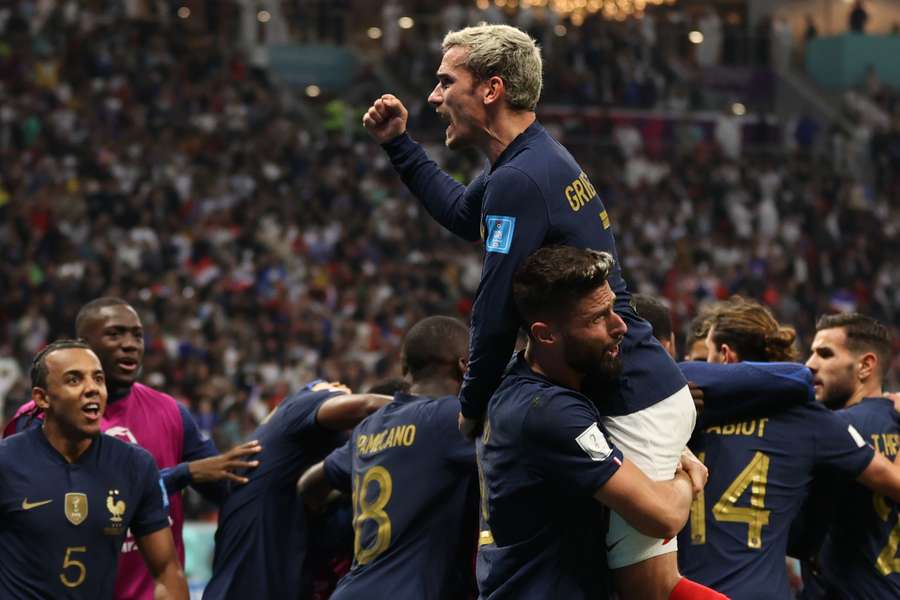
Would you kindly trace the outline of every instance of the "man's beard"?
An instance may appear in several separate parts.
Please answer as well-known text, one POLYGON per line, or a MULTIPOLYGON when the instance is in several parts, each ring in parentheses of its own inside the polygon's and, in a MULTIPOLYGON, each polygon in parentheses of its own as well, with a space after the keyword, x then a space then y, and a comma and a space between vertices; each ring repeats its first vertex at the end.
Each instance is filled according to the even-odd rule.
POLYGON ((831 410, 838 410, 844 408, 853 394, 853 390, 852 385, 840 386, 833 385, 829 393, 823 395, 821 402, 828 408, 831 410))
POLYGON ((590 382, 592 387, 598 384, 610 383, 618 379, 622 371, 622 363, 619 355, 611 357, 608 352, 613 346, 597 347, 567 338, 564 352, 564 358, 568 366, 574 370, 585 375, 585 383, 590 382))

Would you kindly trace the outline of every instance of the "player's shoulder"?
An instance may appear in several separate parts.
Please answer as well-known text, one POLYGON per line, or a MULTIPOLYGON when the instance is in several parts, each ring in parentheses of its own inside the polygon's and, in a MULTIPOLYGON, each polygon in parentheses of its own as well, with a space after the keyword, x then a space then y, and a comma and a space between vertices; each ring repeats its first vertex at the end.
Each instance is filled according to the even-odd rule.
POLYGON ((30 453, 25 452, 26 448, 30 447, 33 442, 34 429, 29 429, 21 432, 12 434, 0 440, 0 464, 10 460, 20 461, 29 459, 30 453))
POLYGON ((851 406, 841 409, 837 413, 848 416, 888 415, 893 416, 897 413, 893 403, 890 399, 881 397, 871 397, 851 406))
POLYGON ((160 408, 166 408, 178 410, 180 403, 172 396, 166 393, 141 383, 135 383, 132 387, 131 395, 132 401, 145 402, 151 402, 160 408))
POLYGON ((599 420, 599 415, 595 407, 588 398, 576 391, 552 384, 533 386, 529 388, 531 394, 522 398, 523 434, 540 437, 574 428, 586 426, 599 420))
POLYGON ((900 431, 900 415, 890 399, 881 397, 870 397, 852 406, 836 411, 836 414, 840 415, 855 425, 867 431, 883 433, 896 431, 900 431))

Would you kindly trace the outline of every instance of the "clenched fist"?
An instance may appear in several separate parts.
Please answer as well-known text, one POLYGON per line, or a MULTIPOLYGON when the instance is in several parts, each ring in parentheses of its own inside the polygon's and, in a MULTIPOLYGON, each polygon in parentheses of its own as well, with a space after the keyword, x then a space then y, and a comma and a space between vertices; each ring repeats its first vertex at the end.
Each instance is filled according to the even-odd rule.
POLYGON ((375 141, 382 144, 395 138, 405 133, 408 119, 408 111, 399 99, 390 94, 385 94, 375 101, 371 107, 365 113, 362 120, 364 126, 375 141))

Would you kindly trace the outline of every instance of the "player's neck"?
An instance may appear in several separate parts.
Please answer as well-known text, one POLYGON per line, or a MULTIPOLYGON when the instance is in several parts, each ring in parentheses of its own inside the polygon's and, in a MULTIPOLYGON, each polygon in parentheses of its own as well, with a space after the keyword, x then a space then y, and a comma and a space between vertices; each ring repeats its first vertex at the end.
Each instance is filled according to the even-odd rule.
POLYGON ((847 402, 844 407, 849 407, 860 403, 864 399, 870 397, 877 397, 883 395, 883 389, 880 381, 873 381, 859 386, 847 402))
POLYGON ((547 352, 542 352, 529 344, 524 353, 525 360, 531 370, 564 387, 581 392, 585 375, 570 368, 561 357, 549 356, 547 352))
POLYGON ((87 451, 93 442, 93 438, 89 437, 85 438, 71 432, 67 432, 54 420, 45 420, 42 429, 45 437, 50 445, 69 463, 73 463, 77 461, 83 453, 87 451))
POLYGON ((484 140, 480 147, 482 151, 493 165, 506 148, 522 133, 535 122, 536 116, 534 112, 528 111, 509 111, 504 109, 497 117, 489 122, 484 129, 484 140))
POLYGON ((127 396, 131 391, 134 383, 123 385, 108 385, 108 402, 114 402, 127 396))
POLYGON ((410 388, 410 394, 420 396, 439 397, 453 395, 457 395, 459 391, 461 383, 459 380, 449 377, 444 378, 437 378, 414 382, 410 388))

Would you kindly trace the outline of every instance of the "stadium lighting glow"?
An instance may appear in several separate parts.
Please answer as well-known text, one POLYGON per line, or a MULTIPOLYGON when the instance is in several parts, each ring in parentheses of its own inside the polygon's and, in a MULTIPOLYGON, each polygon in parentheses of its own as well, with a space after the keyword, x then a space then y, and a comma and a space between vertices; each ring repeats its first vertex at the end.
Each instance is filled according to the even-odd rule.
POLYGON ((567 30, 565 26, 561 24, 559 24, 554 27, 554 32, 556 36, 561 37, 565 36, 567 32, 567 30))
MULTIPOLYGON (((604 19, 623 21, 631 17, 639 18, 643 17, 645 9, 652 5, 674 4, 677 0, 493 0, 494 5, 502 9, 512 9, 536 7, 546 7, 558 14, 561 19, 567 19, 576 27, 580 26, 588 15, 600 13, 604 19)), ((491 0, 475 0, 479 9, 484 10, 490 5, 491 0)))
POLYGON ((411 17, 405 16, 398 19, 398 23, 401 29, 411 29, 415 24, 414 20, 411 17))
POLYGON ((367 35, 369 39, 376 40, 382 38, 382 30, 377 27, 370 27, 367 31, 367 35))
POLYGON ((703 42, 704 38, 703 34, 699 31, 695 30, 689 33, 688 37, 690 42, 694 44, 700 44, 703 42))
POLYGON ((746 114, 746 108, 744 104, 739 102, 733 103, 731 108, 734 115, 738 116, 742 116, 746 114))
POLYGON ((321 94, 321 90, 319 86, 312 84, 314 85, 309 85, 305 88, 305 92, 308 97, 312 98, 316 98, 321 94))
POLYGON ((191 14, 190 8, 186 6, 181 6, 177 12, 177 16, 182 19, 188 19, 191 14))
POLYGON ((268 23, 271 19, 271 13, 266 10, 260 10, 257 14, 257 20, 261 23, 268 23))

